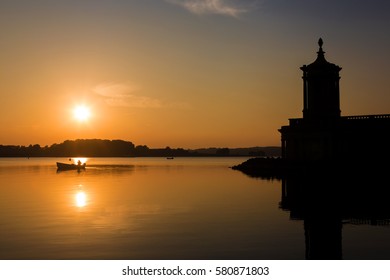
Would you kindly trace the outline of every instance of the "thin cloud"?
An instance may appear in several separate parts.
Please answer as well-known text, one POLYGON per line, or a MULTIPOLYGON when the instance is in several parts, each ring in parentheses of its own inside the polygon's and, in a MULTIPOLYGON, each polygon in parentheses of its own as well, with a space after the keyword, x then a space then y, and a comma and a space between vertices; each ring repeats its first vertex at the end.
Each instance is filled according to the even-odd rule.
POLYGON ((234 17, 237 18, 242 14, 248 12, 254 6, 246 1, 218 0, 166 0, 169 2, 181 6, 186 9, 195 14, 201 15, 204 14, 216 14, 234 17))
POLYGON ((153 98, 136 94, 134 93, 139 90, 139 87, 128 84, 120 83, 107 83, 98 85, 93 89, 93 92, 102 97, 107 105, 117 107, 124 107, 147 108, 159 108, 163 106, 160 100, 153 98))

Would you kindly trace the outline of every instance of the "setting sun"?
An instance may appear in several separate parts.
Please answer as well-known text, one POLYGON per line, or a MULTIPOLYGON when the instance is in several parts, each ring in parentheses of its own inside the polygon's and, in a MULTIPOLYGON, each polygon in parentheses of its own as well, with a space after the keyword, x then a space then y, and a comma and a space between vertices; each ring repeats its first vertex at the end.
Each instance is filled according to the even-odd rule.
POLYGON ((87 107, 83 105, 78 105, 80 106, 75 107, 73 111, 74 118, 79 121, 87 121, 90 117, 90 109, 87 107))

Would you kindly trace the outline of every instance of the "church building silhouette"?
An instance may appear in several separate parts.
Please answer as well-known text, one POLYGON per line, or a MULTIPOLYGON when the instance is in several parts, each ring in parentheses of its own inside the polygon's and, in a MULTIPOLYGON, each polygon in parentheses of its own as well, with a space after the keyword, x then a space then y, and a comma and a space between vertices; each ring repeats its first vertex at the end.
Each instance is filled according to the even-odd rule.
POLYGON ((390 114, 350 116, 341 116, 340 101, 339 73, 342 68, 326 60, 324 55, 322 38, 318 40, 319 49, 316 60, 308 65, 304 65, 300 68, 303 72, 303 118, 297 118, 289 119, 289 125, 280 127, 282 150, 282 158, 290 162, 321 162, 328 161, 353 162, 361 160, 390 158, 390 114))

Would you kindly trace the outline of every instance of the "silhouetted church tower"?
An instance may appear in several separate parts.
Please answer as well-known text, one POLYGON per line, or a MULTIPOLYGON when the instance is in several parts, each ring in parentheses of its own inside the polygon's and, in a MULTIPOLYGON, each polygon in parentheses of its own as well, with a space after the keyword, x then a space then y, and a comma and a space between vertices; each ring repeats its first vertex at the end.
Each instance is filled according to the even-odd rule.
POLYGON ((326 61, 322 47, 323 43, 321 37, 318 42, 319 48, 316 61, 308 65, 304 65, 300 68, 303 72, 303 118, 289 119, 289 125, 281 127, 282 158, 292 162, 335 161, 351 162, 357 160, 390 158, 390 114, 376 115, 341 116, 340 103, 339 74, 341 67, 326 61))
POLYGON ((324 56, 324 52, 322 48, 323 42, 321 38, 318 40, 319 48, 317 59, 309 65, 304 65, 300 68, 303 72, 303 82, 304 100, 303 117, 306 119, 310 119, 335 118, 340 117, 340 106, 339 81, 340 79, 339 72, 342 68, 334 64, 327 62, 324 56))

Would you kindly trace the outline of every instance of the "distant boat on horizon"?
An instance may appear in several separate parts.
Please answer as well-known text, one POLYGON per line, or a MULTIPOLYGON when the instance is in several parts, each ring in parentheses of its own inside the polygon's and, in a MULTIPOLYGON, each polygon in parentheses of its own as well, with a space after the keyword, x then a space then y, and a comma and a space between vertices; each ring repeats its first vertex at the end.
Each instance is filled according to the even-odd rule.
POLYGON ((167 157, 166 159, 170 160, 174 159, 174 157, 167 157))

